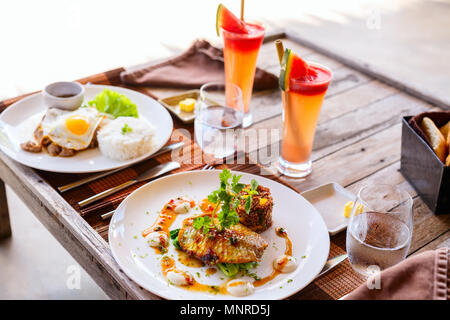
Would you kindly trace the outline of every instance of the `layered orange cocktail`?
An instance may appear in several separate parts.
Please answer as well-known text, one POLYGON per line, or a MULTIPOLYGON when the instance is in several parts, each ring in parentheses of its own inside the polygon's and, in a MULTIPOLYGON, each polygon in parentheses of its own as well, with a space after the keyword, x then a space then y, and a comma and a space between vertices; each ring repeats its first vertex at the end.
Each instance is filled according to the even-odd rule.
MULTIPOLYGON (((226 86, 232 88, 231 84, 237 85, 241 89, 244 103, 244 111, 243 126, 248 127, 252 122, 250 103, 252 92, 258 54, 260 48, 264 37, 265 29, 260 25, 252 23, 247 23, 237 18, 221 4, 218 9, 217 18, 217 27, 223 37, 224 45, 223 51, 224 53, 225 75, 226 86)), ((233 91, 231 89, 226 95, 231 95, 233 91)), ((234 98, 230 97, 231 101, 234 98)))
POLYGON ((278 167, 280 172, 288 176, 295 177, 304 177, 311 173, 311 164, 310 157, 312 149, 316 127, 324 97, 332 77, 331 71, 327 68, 318 64, 312 63, 307 63, 293 53, 291 50, 287 49, 283 57, 282 66, 282 71, 280 77, 280 87, 282 91, 283 113, 283 128, 281 148, 281 153, 278 167))

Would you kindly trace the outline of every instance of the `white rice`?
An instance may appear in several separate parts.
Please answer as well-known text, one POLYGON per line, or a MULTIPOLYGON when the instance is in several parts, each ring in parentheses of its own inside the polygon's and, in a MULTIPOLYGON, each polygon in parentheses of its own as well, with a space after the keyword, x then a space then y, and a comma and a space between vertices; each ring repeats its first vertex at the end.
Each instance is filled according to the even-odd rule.
POLYGON ((150 152, 154 146, 153 143, 154 128, 150 123, 143 119, 131 117, 119 117, 113 120, 106 121, 106 123, 98 132, 97 137, 100 151, 107 157, 116 160, 122 161, 136 158, 150 152), (131 130, 124 132, 123 128, 127 126, 131 130))

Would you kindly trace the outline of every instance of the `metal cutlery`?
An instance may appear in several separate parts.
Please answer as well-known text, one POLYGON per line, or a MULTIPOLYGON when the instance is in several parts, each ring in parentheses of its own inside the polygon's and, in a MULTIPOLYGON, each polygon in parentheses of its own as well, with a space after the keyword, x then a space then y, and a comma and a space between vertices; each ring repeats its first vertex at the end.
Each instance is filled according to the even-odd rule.
POLYGON ((210 171, 215 169, 214 166, 214 164, 207 164, 200 170, 206 171, 210 171))
POLYGON ((104 220, 106 220, 112 217, 115 211, 116 210, 113 210, 111 211, 101 215, 101 218, 104 220))
MULTIPOLYGON (((58 187, 58 190, 62 193, 90 182, 91 182, 104 177, 120 171, 125 169, 127 168, 122 167, 117 169, 116 169, 99 173, 97 174, 91 175, 85 178, 69 184, 58 187)), ((147 160, 153 158, 161 154, 171 151, 175 150, 183 146, 184 144, 183 142, 179 142, 164 147, 148 158, 144 159, 147 160)))
POLYGON ((122 184, 104 191, 84 200, 77 203, 82 208, 94 202, 102 199, 121 190, 122 190, 139 182, 145 181, 159 176, 170 171, 180 168, 180 163, 176 162, 170 162, 161 164, 150 169, 142 173, 135 179, 126 182, 122 184))
POLYGON ((322 270, 316 277, 317 278, 318 278, 326 273, 338 265, 346 259, 347 259, 348 255, 346 254, 342 254, 344 255, 340 255, 328 260, 322 270))

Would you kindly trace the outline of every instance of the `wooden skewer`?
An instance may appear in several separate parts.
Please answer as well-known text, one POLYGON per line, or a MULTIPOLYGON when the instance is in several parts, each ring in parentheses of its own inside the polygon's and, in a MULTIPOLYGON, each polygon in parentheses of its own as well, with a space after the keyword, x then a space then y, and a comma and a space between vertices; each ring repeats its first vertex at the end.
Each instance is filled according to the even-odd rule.
POLYGON ((244 20, 244 10, 245 0, 241 0, 241 13, 240 18, 243 22, 244 20))

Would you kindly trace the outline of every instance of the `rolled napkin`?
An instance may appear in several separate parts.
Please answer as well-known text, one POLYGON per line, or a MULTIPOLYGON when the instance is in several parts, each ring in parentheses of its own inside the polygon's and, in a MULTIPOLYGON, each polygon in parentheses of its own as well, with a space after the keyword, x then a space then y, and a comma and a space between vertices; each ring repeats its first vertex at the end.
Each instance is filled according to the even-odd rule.
POLYGON ((449 300, 450 296, 450 249, 445 247, 432 251, 426 251, 409 258, 394 266, 382 271, 380 281, 381 289, 369 289, 366 282, 345 297, 344 300, 445 300, 449 300))
MULTIPOLYGON (((130 85, 136 85, 162 87, 195 89, 208 82, 220 81, 224 81, 224 62, 222 50, 215 47, 205 40, 197 40, 186 52, 176 57, 161 63, 135 70, 126 71, 122 72, 120 76, 123 83, 130 85)), ((255 73, 254 90, 266 90, 278 88, 278 80, 276 76, 261 69, 257 68, 255 73)))

